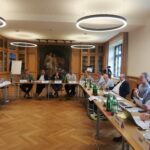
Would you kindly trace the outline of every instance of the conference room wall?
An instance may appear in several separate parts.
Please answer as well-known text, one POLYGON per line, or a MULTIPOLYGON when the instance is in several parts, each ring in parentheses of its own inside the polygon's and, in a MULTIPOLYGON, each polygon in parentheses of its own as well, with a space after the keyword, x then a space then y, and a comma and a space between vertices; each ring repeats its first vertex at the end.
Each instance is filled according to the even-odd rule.
POLYGON ((150 25, 148 24, 138 29, 134 30, 130 32, 129 31, 128 55, 128 59, 127 72, 128 76, 131 76, 138 77, 141 72, 149 72, 150 74, 150 25))

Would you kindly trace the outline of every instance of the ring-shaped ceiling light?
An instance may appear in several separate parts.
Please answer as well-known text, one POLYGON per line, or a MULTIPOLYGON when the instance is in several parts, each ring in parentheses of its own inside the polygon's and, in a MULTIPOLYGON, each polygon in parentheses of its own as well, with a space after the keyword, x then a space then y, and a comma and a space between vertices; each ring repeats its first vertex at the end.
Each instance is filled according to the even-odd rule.
POLYGON ((124 17, 116 15, 108 14, 95 14, 97 15, 92 15, 83 17, 77 20, 76 25, 76 27, 80 29, 85 31, 98 32, 102 32, 113 31, 118 30, 123 28, 127 25, 127 21, 124 17), (86 26, 82 25, 80 25, 86 21, 92 22, 91 21, 95 19, 100 20, 100 21, 106 19, 111 21, 114 20, 112 21, 117 21, 117 22, 122 24, 120 26, 120 24, 113 27, 99 28, 86 27, 86 26))
POLYGON ((71 45, 71 48, 74 49, 94 49, 95 47, 95 45, 86 44, 82 45, 84 44, 78 44, 74 45, 71 45))
POLYGON ((6 23, 5 18, 4 20, 1 16, 0 19, 0 28, 4 27, 5 25, 6 27, 6 23))
POLYGON ((37 44, 25 42, 12 42, 9 44, 17 47, 37 47, 37 44))

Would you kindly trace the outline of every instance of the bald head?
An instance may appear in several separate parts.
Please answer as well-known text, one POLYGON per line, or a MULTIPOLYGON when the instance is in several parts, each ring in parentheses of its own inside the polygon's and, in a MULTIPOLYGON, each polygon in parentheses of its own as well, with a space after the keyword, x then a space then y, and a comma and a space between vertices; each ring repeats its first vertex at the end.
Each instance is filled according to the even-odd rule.
POLYGON ((120 74, 120 81, 126 80, 125 79, 125 74, 120 74))

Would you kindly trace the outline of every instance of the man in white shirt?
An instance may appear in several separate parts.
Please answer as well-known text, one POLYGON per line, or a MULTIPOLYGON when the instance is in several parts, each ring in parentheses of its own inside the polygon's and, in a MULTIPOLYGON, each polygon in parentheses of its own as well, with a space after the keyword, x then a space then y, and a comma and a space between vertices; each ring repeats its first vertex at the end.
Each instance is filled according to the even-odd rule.
MULTIPOLYGON (((121 74, 120 76, 120 80, 113 89, 112 91, 117 94, 120 95, 120 96, 125 98, 129 93, 130 91, 130 87, 128 82, 126 81, 125 74, 121 74)), ((122 136, 119 135, 115 137, 114 136, 113 141, 117 142, 121 142, 122 140, 122 136)))
POLYGON ((114 86, 114 84, 112 80, 112 79, 109 78, 107 74, 104 74, 103 76, 104 80, 103 87, 104 90, 112 90, 114 86))
POLYGON ((66 78, 67 84, 65 85, 65 89, 68 96, 74 96, 75 94, 75 90, 76 86, 75 82, 77 81, 76 75, 71 72, 73 71, 70 71, 67 75, 66 73, 66 78), (74 82, 74 84, 72 83, 70 82, 74 82))
MULTIPOLYGON (((39 75, 38 74, 37 80, 42 81, 48 80, 48 77, 44 69, 42 70, 41 71, 39 75)), ((43 84, 37 84, 36 91, 36 97, 39 96, 45 87, 45 85, 43 84)))
POLYGON ((104 83, 105 81, 101 72, 100 74, 99 72, 98 76, 97 85, 101 87, 104 83))

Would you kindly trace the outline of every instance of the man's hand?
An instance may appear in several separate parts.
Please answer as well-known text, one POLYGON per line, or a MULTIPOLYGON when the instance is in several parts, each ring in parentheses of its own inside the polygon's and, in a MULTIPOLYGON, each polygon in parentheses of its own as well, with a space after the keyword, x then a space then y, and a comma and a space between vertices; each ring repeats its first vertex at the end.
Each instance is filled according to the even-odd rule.
POLYGON ((143 121, 148 120, 150 119, 150 114, 147 114, 145 113, 140 115, 140 119, 143 121))

